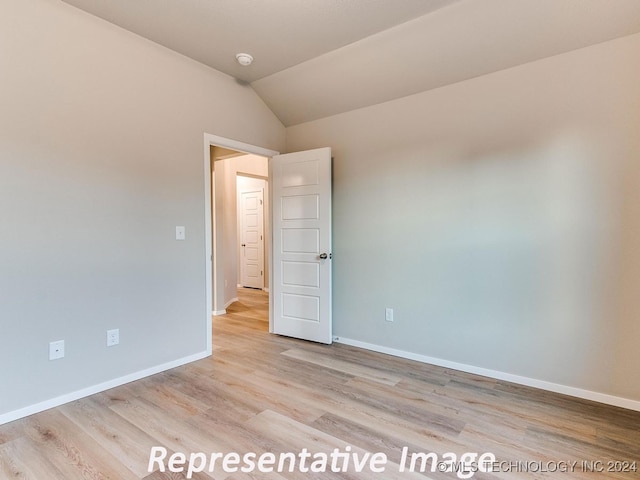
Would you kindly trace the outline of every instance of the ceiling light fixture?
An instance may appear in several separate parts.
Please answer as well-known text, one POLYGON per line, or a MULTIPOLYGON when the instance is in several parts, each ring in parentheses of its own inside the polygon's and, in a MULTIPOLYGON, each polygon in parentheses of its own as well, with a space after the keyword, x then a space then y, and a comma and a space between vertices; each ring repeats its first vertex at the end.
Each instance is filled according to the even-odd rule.
POLYGON ((243 66, 248 66, 253 62, 253 58, 250 54, 244 53, 240 53, 236 54, 236 59, 239 64, 243 66))

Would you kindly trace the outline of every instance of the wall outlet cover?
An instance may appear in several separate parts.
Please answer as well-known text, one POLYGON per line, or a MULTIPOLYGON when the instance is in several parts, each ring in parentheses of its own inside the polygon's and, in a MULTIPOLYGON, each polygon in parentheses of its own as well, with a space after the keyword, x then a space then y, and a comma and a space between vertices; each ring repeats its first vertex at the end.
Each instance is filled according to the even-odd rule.
POLYGON ((111 329, 113 330, 108 330, 106 336, 106 341, 107 347, 113 346, 119 344, 119 329, 111 329))
POLYGON ((65 344, 63 340, 56 341, 50 342, 49 347, 49 359, 54 360, 62 358, 65 356, 65 344))

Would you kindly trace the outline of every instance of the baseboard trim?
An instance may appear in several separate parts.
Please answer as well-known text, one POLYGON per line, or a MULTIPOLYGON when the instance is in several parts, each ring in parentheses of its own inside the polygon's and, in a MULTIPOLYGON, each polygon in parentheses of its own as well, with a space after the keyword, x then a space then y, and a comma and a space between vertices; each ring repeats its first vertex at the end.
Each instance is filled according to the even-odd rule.
POLYGON ((225 315, 226 313, 226 309, 221 309, 223 310, 216 310, 212 311, 212 315, 214 316, 225 315))
POLYGON ((237 297, 235 297, 231 299, 224 305, 224 309, 226 310, 226 308, 230 306, 233 303, 238 301, 240 299, 237 297))
POLYGON ((266 287, 262 289, 263 291, 268 293, 269 292, 269 288, 267 287, 266 287))
POLYGON ((136 372, 63 395, 16 410, 5 413, 0 415, 0 425, 62 405, 97 393, 137 380, 205 358, 212 355, 205 351, 199 353, 136 372))
POLYGON ((510 382, 588 400, 636 411, 640 411, 640 401, 625 398, 564 385, 479 367, 445 360, 392 348, 342 337, 334 337, 335 342, 407 359, 473 374, 510 382))

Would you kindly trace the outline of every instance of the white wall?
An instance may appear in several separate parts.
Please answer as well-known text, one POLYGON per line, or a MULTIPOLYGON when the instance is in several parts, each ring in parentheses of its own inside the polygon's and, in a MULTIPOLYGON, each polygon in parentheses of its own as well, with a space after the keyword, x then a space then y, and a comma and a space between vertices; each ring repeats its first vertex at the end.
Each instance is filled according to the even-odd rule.
POLYGON ((205 132, 280 151, 284 142, 284 128, 250 88, 241 86, 233 79, 56 0, 5 0, 0 17, 0 216, 0 322, 3 344, 0 354, 0 423, 28 410, 32 405, 156 367, 206 353, 205 260, 203 138, 205 132), (48 342, 61 339, 66 340, 66 358, 49 362, 48 342), (109 349, 104 346, 107 328, 120 328, 120 345, 109 349), (187 240, 180 243, 174 240, 176 224, 186 226, 187 240))
POLYGON ((331 145, 334 157, 334 331, 339 336, 377 346, 640 401, 640 321, 640 279, 640 35, 634 35, 387 103, 287 128, 287 152, 331 145), (384 307, 395 307, 395 323, 385 322, 384 307))

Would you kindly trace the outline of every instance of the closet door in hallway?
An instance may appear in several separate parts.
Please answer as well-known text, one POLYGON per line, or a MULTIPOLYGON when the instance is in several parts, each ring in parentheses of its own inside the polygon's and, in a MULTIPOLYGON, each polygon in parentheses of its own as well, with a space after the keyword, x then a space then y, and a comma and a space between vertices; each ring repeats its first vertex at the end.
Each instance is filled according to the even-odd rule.
POLYGON ((240 192, 240 237, 241 241, 240 248, 240 282, 242 286, 261 289, 264 288, 264 243, 263 220, 263 189, 259 190, 240 192))

